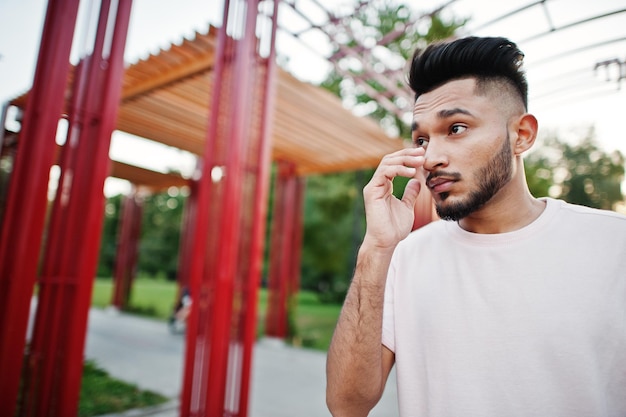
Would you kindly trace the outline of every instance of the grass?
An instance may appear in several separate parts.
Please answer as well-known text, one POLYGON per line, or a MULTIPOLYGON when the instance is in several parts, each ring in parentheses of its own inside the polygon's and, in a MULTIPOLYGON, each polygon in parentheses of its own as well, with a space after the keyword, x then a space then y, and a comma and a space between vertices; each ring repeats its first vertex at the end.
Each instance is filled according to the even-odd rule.
MULTIPOLYGON (((328 348, 341 306, 337 305, 322 304, 314 292, 301 291, 298 295, 298 301, 295 316, 296 333, 291 341, 295 345, 326 351, 328 348)), ((175 301, 177 287, 175 282, 146 278, 139 278, 134 281, 130 302, 130 312, 166 321, 172 311, 175 301)), ((92 305, 103 308, 110 304, 111 299, 113 280, 101 278, 95 281, 92 301, 92 305)), ((262 336, 265 314, 267 307, 267 291, 262 288, 259 293, 258 316, 258 334, 262 336)))
POLYGON ((309 292, 300 292, 298 298, 298 305, 295 313, 296 331, 296 335, 294 339, 294 344, 326 351, 329 345, 341 307, 340 305, 321 304, 316 294, 309 292))
POLYGON ((167 398, 154 392, 141 390, 136 386, 111 377, 93 361, 86 361, 84 364, 78 414, 81 417, 88 417, 119 412, 136 408, 143 408, 158 405, 167 401, 167 398))
MULTIPOLYGON (((175 302, 177 288, 175 283, 170 281, 144 278, 139 278, 134 281, 130 301, 130 308, 129 312, 140 315, 166 320, 171 313, 175 302)), ((112 297, 113 283, 112 279, 96 279, 92 297, 92 305, 98 307, 103 308, 110 305, 112 297)))

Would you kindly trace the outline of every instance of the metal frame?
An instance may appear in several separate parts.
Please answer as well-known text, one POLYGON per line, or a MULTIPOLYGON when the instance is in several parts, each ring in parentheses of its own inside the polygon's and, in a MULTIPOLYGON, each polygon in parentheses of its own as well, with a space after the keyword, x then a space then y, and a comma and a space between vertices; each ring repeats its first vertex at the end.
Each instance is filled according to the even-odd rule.
POLYGON ((23 415, 76 415, 83 367, 83 355, 88 315, 99 252, 104 201, 103 188, 110 166, 108 155, 111 136, 115 126, 124 66, 123 56, 132 0, 102 0, 98 25, 92 56, 84 58, 74 84, 72 107, 69 112, 68 138, 63 148, 61 167, 62 174, 51 216, 42 269, 33 337, 25 370, 27 375, 21 402, 23 415), (110 52, 105 41, 110 34, 111 38, 110 52))
POLYGON ((268 304, 266 317, 265 332, 266 336, 284 339, 293 335, 289 326, 290 314, 292 314, 296 305, 296 296, 299 288, 300 266, 300 258, 302 243, 302 217, 304 190, 304 180, 296 175, 295 166, 289 162, 279 161, 274 190, 274 203, 272 221, 271 248, 268 284, 268 304))
MULTIPOLYGON (((256 317, 256 304, 265 220, 263 215, 266 203, 269 166, 269 108, 264 106, 273 94, 274 53, 265 61, 258 56, 259 40, 255 34, 260 0, 225 2, 223 24, 219 31, 213 84, 214 88, 201 176, 197 187, 196 229, 193 235, 192 253, 207 254, 189 259, 192 309, 188 324, 183 387, 180 416, 247 416, 249 378, 256 317), (261 117, 263 129, 256 131, 251 128, 255 117, 261 117), (224 177, 211 175, 218 172, 224 173, 224 177), (249 97, 259 97, 254 103, 249 97)), ((275 0, 270 35, 273 49, 277 4, 275 0)))
POLYGON ((11 179, 7 203, 0 236, 0 376, 0 413, 10 416, 14 414, 17 401, 30 305, 37 270, 46 212, 46 202, 49 171, 53 163, 56 145, 54 139, 62 109, 69 67, 68 63, 78 8, 79 0, 50 0, 48 4, 37 65, 30 98, 25 111, 19 147, 11 179))
POLYGON ((141 230, 143 206, 143 201, 138 194, 136 186, 134 187, 130 195, 125 196, 122 202, 120 221, 118 228, 118 243, 116 253, 114 276, 114 285, 111 304, 119 310, 123 310, 127 308, 130 295, 130 291, 135 275, 136 266, 139 252, 139 242, 141 230))

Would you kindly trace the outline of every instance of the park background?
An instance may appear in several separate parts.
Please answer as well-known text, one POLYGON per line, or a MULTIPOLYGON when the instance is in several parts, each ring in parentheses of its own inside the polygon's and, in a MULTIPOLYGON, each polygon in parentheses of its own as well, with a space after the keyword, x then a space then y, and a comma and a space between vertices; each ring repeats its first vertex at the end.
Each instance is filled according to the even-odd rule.
MULTIPOLYGON (((602 57, 575 57, 596 82, 588 92, 573 80, 566 94, 553 94, 544 100, 533 83, 543 85, 568 71, 566 61, 542 72, 544 80, 529 70, 530 84, 538 103, 536 108, 531 94, 531 111, 537 114, 543 127, 538 150, 527 157, 529 183, 535 196, 549 195, 589 206, 624 211, 623 185, 626 138, 620 124, 626 98, 620 87, 620 75, 592 70, 595 63, 617 57, 623 59, 624 49, 613 48, 617 53, 606 51, 602 57)), ((361 189, 371 174, 371 170, 307 177, 304 216, 304 228, 299 303, 293 314, 289 342, 295 345, 325 350, 350 278, 357 249, 364 230, 361 189)), ((145 197, 137 277, 129 308, 132 312, 166 320, 175 304, 180 226, 187 190, 173 187, 166 192, 145 197)), ((135 1, 127 46, 127 62, 134 62, 186 37, 193 37, 194 31, 206 32, 209 23, 215 24, 220 14, 218 1, 135 1)), ((45 1, 29 0, 21 2, 4 1, 0 7, 0 100, 5 101, 27 91, 32 78, 45 7, 45 1)), ((345 103, 357 112, 386 120, 391 133, 405 137, 401 121, 388 122, 385 115, 370 109, 368 98, 342 88, 340 81, 319 56, 293 52, 296 46, 283 39, 279 45, 279 63, 303 80, 322 85, 342 97, 345 103)), ((128 191, 128 184, 109 178, 104 191, 107 196, 101 254, 93 300, 95 305, 105 307, 110 301, 111 281, 122 194, 128 191)), ((112 158, 163 171, 190 173, 195 161, 191 155, 137 138, 131 140, 135 146, 129 150, 127 137, 122 148, 114 137, 110 153, 112 158)), ((442 17, 443 26, 455 28, 458 34, 473 23, 473 14, 479 15, 478 2, 458 1, 463 6, 442 17)), ((406 15, 398 12, 403 2, 374 2, 381 8, 377 16, 384 16, 383 8, 390 8, 392 15, 409 17, 420 10, 429 10, 440 2, 407 2, 406 15)), ((259 320, 259 336, 262 332, 266 292, 262 291, 259 320)), ((313 42, 323 57, 331 47, 318 39, 313 42)), ((621 5, 615 1, 600 1, 595 6, 611 9, 621 5)), ((624 17, 620 15, 621 20, 611 21, 617 35, 619 23, 624 23, 624 17)), ((368 15, 363 15, 364 27, 368 24, 377 25, 376 21, 367 22, 368 15)), ((530 59, 536 46, 527 49, 522 45, 530 59)), ((55 185, 52 171, 50 193, 54 195, 55 185)), ((558 54, 558 44, 550 46, 552 54, 558 54)), ((592 30, 575 36, 591 36, 592 30)), ((520 37, 525 33, 522 26, 517 31, 520 37)))

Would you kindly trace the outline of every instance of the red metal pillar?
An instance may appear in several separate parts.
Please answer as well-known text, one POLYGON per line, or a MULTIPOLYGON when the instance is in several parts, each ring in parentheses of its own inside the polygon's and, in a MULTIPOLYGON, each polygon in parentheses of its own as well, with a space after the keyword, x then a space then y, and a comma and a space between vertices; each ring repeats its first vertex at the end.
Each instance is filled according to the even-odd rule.
POLYGON ((196 230, 195 226, 197 221, 198 191, 198 181, 193 179, 189 181, 189 194, 186 200, 184 210, 181 228, 181 235, 179 247, 179 257, 177 278, 178 288, 177 300, 179 299, 183 288, 190 289, 190 260, 193 256, 192 252, 194 237, 196 230))
POLYGON ((139 251, 139 245, 143 210, 141 197, 137 194, 137 189, 133 188, 130 195, 124 197, 122 204, 122 209, 118 231, 118 243, 116 253, 114 276, 114 285, 111 304, 122 311, 127 308, 130 295, 130 291, 135 275, 139 251))
POLYGON ((69 57, 79 4, 79 0, 49 0, 33 84, 24 116, 20 142, 12 176, 0 234, 0 376, 0 414, 13 417, 17 400, 30 304, 37 271, 47 204, 47 191, 49 172, 55 156, 55 134, 62 110, 69 68, 69 57))
MULTIPOLYGON (((258 15, 259 0, 225 2, 223 27, 219 31, 213 84, 214 88, 201 178, 198 185, 197 217, 190 262, 191 293, 194 301, 187 329, 185 372, 181 402, 181 416, 246 416, 252 344, 256 317, 256 297, 259 283, 265 208, 269 159, 269 109, 263 106, 271 103, 267 96, 272 94, 273 83, 266 80, 273 75, 273 69, 263 72, 256 51, 258 41, 255 32, 258 15), (263 121, 261 130, 251 128, 259 118, 263 121), (267 84, 259 89, 261 79, 267 84)), ((271 40, 273 45, 275 26, 273 22, 271 40)))
POLYGON ((252 362, 252 355, 257 333, 257 322, 258 292, 261 282, 268 202, 271 161, 271 141, 272 123, 275 107, 276 54, 275 45, 279 0, 274 0, 269 32, 269 47, 268 56, 260 60, 262 72, 256 79, 260 100, 255 103, 256 109, 260 122, 260 129, 255 132, 257 136, 257 146, 249 154, 249 164, 248 175, 254 182, 254 191, 247 194, 253 198, 246 206, 251 208, 250 243, 247 275, 243 275, 244 281, 244 291, 242 291, 240 315, 242 319, 241 332, 242 353, 239 358, 240 362, 237 374, 236 363, 230 373, 240 376, 239 392, 239 413, 231 413, 232 416, 244 417, 248 416, 250 381, 252 362))
POLYGON ((8 186, 11 177, 12 167, 14 163, 16 154, 16 134, 12 133, 7 134, 5 127, 8 105, 3 105, 0 117, 0 163, 9 169, 0 169, 0 229, 1 231, 3 215, 6 206, 8 186))
POLYGON ((268 309, 266 317, 266 335, 284 339, 293 332, 289 327, 290 314, 295 306, 295 298, 299 284, 299 273, 301 238, 301 215, 303 182, 296 174, 294 165, 280 160, 275 186, 274 197, 274 207, 272 219, 272 231, 268 288, 268 309))
POLYGON ((292 250, 292 256, 289 261, 290 271, 288 287, 288 298, 289 306, 293 311, 297 304, 297 293, 299 292, 300 284, 301 258, 302 249, 304 205, 305 193, 305 179, 299 176, 294 178, 295 198, 293 209, 295 213, 293 219, 294 223, 291 243, 293 247, 292 250))
POLYGON ((68 138, 62 167, 62 179, 53 208, 40 281, 39 299, 30 354, 28 358, 27 376, 21 404, 24 415, 46 416, 51 415, 66 416, 76 415, 82 374, 84 342, 94 276, 97 264, 104 206, 103 186, 109 170, 108 150, 115 125, 123 72, 123 54, 130 14, 131 0, 115 2, 117 9, 112 9, 110 0, 102 0, 99 22, 92 55, 83 61, 84 71, 74 93, 76 107, 71 109, 68 138))

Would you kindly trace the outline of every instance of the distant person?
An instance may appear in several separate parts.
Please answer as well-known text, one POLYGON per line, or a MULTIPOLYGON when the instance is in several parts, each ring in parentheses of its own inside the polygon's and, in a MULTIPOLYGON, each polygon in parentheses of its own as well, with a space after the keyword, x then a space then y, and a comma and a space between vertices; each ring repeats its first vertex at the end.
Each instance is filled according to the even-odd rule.
POLYGON ((188 317, 191 311, 192 300, 191 295, 189 290, 186 286, 182 288, 180 297, 169 320, 170 330, 175 333, 185 332, 188 317))
POLYGON ((327 403, 334 417, 366 416, 380 399, 391 368, 396 365, 399 408, 401 417, 626 417, 626 216, 531 195, 526 184, 522 155, 533 146, 539 126, 535 117, 527 112, 527 83, 522 65, 524 54, 508 39, 471 37, 435 44, 413 55, 408 81, 415 94, 412 137, 415 146, 385 156, 364 190, 367 226, 355 272, 327 355, 327 403), (411 233, 416 199, 420 192, 431 192, 440 219, 411 233), (392 178, 399 176, 411 178, 401 199, 392 196, 392 178))

